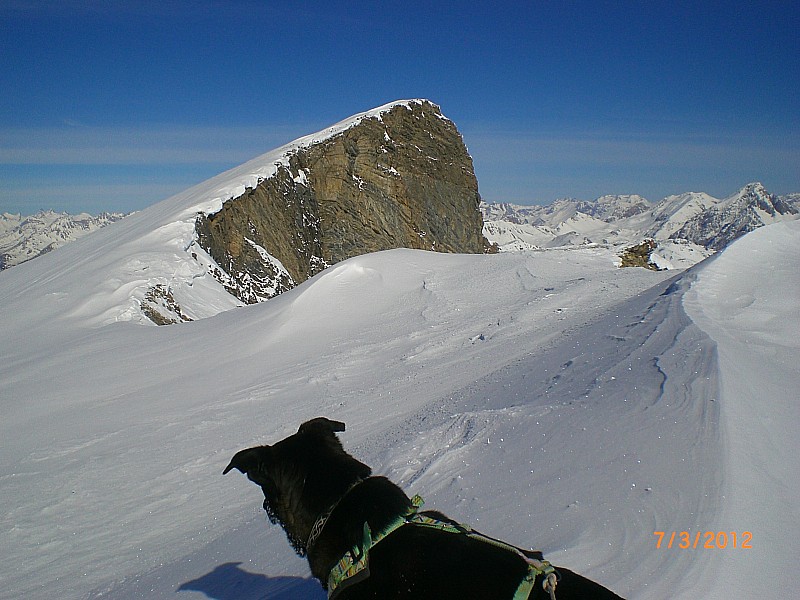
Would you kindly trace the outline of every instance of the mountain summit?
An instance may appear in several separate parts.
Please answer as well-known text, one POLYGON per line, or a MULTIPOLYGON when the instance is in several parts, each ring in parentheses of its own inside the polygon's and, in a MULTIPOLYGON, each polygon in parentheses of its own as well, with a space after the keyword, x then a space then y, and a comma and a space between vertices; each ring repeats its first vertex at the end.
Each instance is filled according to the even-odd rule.
POLYGON ((706 210, 699 213, 691 218, 678 230, 670 235, 671 239, 682 238, 714 250, 720 250, 739 237, 761 226, 796 216, 797 211, 793 206, 768 192, 761 183, 755 182, 747 185, 737 193, 721 201, 716 202, 706 210))
POLYGON ((229 292, 245 303, 254 303, 277 295, 333 264, 361 254, 400 247, 462 253, 483 253, 489 245, 483 237, 477 182, 469 154, 453 122, 442 115, 439 107, 423 99, 391 104, 352 120, 351 126, 331 128, 285 153, 273 174, 224 204, 220 211, 199 216, 196 227, 200 244, 220 266, 212 272, 229 292))

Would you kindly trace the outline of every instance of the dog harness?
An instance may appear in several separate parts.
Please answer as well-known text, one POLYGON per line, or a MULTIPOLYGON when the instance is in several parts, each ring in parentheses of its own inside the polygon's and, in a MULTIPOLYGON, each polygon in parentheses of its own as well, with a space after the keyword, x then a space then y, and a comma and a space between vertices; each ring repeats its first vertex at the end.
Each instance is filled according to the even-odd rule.
POLYGON ((362 542, 347 552, 332 569, 327 580, 329 600, 333 600, 341 591, 369 577, 369 550, 399 528, 406 525, 414 525, 433 528, 444 532, 469 536, 478 540, 512 552, 521 557, 528 564, 528 571, 520 583, 511 600, 526 600, 534 586, 537 576, 543 575, 543 589, 550 594, 551 600, 555 600, 555 590, 558 579, 557 571, 549 562, 527 556, 518 548, 480 533, 467 526, 454 522, 440 520, 419 512, 424 502, 419 495, 412 497, 412 505, 407 512, 399 516, 379 532, 372 532, 368 524, 364 522, 362 542))

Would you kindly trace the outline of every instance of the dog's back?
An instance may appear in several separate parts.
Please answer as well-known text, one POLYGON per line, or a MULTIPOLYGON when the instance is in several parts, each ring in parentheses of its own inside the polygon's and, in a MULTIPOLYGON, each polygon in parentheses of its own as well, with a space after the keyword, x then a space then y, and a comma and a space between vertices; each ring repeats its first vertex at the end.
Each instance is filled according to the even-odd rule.
MULTIPOLYGON (((531 558, 542 559, 540 554, 526 553, 506 544, 477 535, 439 513, 422 513, 445 526, 429 526, 417 511, 417 507, 399 487, 384 477, 371 476, 371 469, 345 452, 335 434, 344 430, 344 423, 318 418, 301 425, 297 433, 271 446, 251 448, 237 453, 224 472, 237 468, 261 487, 265 496, 264 507, 273 522, 280 523, 299 555, 308 557, 313 575, 329 590, 329 598, 339 600, 379 599, 384 600, 501 600, 548 599, 551 595, 541 585, 548 571, 531 570, 531 558)), ((610 600, 620 598, 603 587, 566 569, 556 567, 558 600, 610 600)))
MULTIPOLYGON (((336 600, 396 599, 433 600, 455 600, 459 599, 482 600, 523 600, 519 595, 524 589, 529 599, 550 599, 550 595, 543 587, 543 576, 539 576, 528 586, 521 585, 530 572, 528 563, 521 553, 532 559, 542 560, 541 552, 522 551, 464 528, 441 513, 427 512, 420 514, 445 525, 436 527, 411 522, 398 528, 369 550, 368 574, 355 577, 353 586, 346 581, 330 597, 336 600)), ((562 600, 610 600, 620 598, 603 587, 569 570, 557 567, 557 599, 562 600)))

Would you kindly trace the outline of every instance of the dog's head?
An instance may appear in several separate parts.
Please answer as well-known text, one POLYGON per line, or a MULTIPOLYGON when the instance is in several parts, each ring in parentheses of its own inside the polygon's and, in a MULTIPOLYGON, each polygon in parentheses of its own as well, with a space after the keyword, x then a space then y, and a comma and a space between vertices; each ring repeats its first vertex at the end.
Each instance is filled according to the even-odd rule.
POLYGON ((261 487, 265 497, 263 506, 271 521, 282 526, 296 552, 304 557, 306 551, 305 543, 317 518, 328 509, 358 480, 368 477, 371 472, 369 467, 358 461, 345 452, 335 433, 345 431, 344 423, 321 417, 302 423, 297 433, 275 444, 248 448, 237 453, 223 472, 224 475, 234 468, 247 475, 249 479, 261 487))

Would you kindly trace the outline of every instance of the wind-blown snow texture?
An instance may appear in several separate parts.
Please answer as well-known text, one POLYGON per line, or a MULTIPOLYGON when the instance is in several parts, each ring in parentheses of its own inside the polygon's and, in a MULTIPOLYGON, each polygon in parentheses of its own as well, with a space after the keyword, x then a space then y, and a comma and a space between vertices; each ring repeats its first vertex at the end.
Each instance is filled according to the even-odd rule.
MULTIPOLYGON (((2 354, 2 527, 1 598, 171 597, 196 598, 324 597, 279 530, 264 522, 258 490, 245 479, 219 475, 231 454, 244 446, 281 439, 307 418, 322 414, 346 421, 345 447, 435 507, 513 543, 542 548, 553 561, 575 569, 632 598, 724 598, 733 593, 776 597, 800 584, 793 563, 798 532, 796 428, 798 424, 798 222, 761 228, 687 274, 667 279, 665 273, 613 268, 613 256, 601 249, 465 256, 397 250, 347 260, 274 300, 184 325, 156 328, 123 323, 105 326, 59 311, 59 289, 75 290, 106 240, 96 233, 82 240, 87 263, 70 268, 63 250, 4 273, 0 279, 2 354), (753 531, 753 549, 656 549, 654 531, 753 531), (19 293, 13 276, 27 274, 28 288, 19 293)), ((87 303, 95 290, 82 290, 87 303)))
POLYGON ((499 538, 542 549, 551 560, 585 574, 631 598, 781 597, 800 584, 795 566, 798 522, 797 390, 800 386, 800 222, 777 223, 748 234, 718 255, 681 274, 616 268, 614 253, 601 247, 471 256, 396 250, 346 260, 269 302, 242 308, 189 259, 196 211, 211 209, 282 157, 281 149, 28 263, 0 273, 0 506, 0 599, 22 598, 308 598, 321 600, 325 596, 279 530, 265 522, 259 490, 243 477, 221 476, 221 470, 239 448, 279 440, 307 419, 321 414, 347 422, 344 447, 436 508, 499 538), (136 326, 137 294, 153 283, 166 282, 198 321, 166 327, 136 326), (753 549, 656 549, 655 531, 752 531, 753 549))

